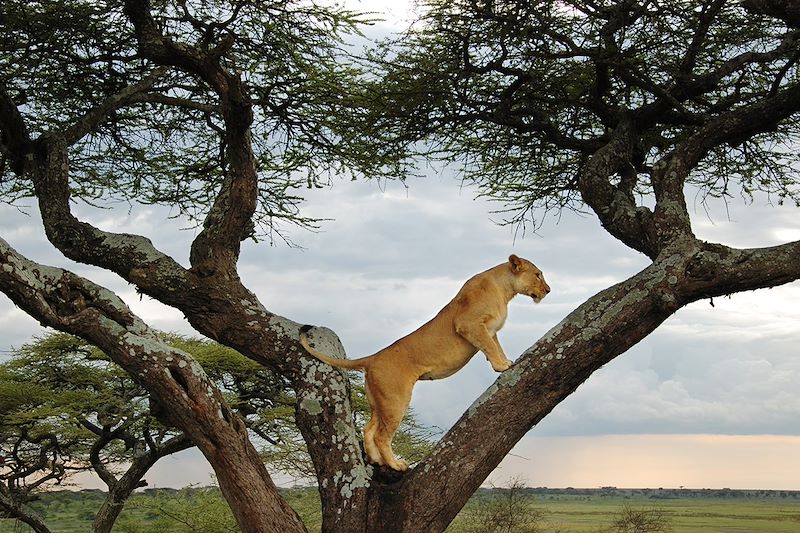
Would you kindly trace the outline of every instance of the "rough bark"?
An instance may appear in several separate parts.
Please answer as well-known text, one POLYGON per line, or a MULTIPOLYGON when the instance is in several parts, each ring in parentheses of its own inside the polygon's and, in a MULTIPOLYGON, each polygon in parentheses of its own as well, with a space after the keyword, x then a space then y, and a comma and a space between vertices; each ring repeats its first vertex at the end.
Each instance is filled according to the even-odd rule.
POLYGON ((658 253, 658 247, 654 233, 652 213, 649 209, 636 205, 632 191, 625 188, 622 181, 618 187, 608 182, 608 176, 618 173, 637 172, 631 163, 636 133, 634 125, 631 120, 627 119, 620 123, 613 133, 609 142, 592 154, 580 176, 579 187, 583 199, 595 212, 604 228, 615 237, 630 247, 654 259, 658 253))
POLYGON ((97 512, 92 524, 92 533, 110 533, 115 523, 123 509, 126 502, 136 488, 140 487, 142 478, 157 459, 149 455, 145 458, 135 458, 131 465, 119 480, 109 486, 104 500, 97 512))

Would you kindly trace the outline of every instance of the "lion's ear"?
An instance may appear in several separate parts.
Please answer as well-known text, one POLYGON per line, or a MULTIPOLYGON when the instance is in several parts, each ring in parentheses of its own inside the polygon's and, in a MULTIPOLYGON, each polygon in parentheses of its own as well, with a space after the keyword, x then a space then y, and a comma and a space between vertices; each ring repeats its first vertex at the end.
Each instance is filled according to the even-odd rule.
POLYGON ((511 254, 508 259, 511 266, 513 272, 518 272, 521 270, 522 266, 522 261, 519 257, 514 254, 511 254))

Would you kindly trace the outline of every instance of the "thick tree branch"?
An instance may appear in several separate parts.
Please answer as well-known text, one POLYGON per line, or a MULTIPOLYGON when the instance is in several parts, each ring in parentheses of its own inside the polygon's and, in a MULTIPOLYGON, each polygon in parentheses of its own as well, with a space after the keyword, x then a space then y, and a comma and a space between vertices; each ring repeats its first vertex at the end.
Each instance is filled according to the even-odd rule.
POLYGON ((306 531, 298 517, 278 494, 257 453, 248 439, 244 424, 225 403, 219 390, 190 356, 166 345, 111 292, 67 271, 33 263, 20 255, 0 238, 0 289, 29 314, 49 326, 81 337, 96 345, 147 389, 156 403, 164 407, 164 415, 194 441, 212 465, 239 525, 245 532, 282 531, 306 531), (261 515, 252 517, 249 511, 265 504, 261 515))
POLYGON ((233 44, 232 36, 224 37, 217 47, 208 51, 177 42, 163 35, 151 13, 149 0, 125 0, 125 11, 133 24, 141 53, 158 64, 179 67, 205 81, 220 97, 222 115, 225 123, 225 144, 228 167, 224 181, 203 225, 203 230, 193 242, 190 258, 193 267, 206 276, 215 272, 228 279, 237 278, 235 266, 238 259, 241 241, 250 236, 253 228, 252 216, 256 208, 258 185, 249 129, 253 119, 252 101, 238 74, 226 72, 219 59, 233 44))
POLYGON ((170 257, 156 249, 149 239, 136 235, 105 232, 74 217, 71 212, 68 168, 69 164, 66 139, 54 136, 37 139, 35 156, 28 166, 28 172, 32 177, 46 234, 51 243, 65 255, 73 260, 106 268, 118 274, 128 281, 141 284, 145 289, 156 285, 170 288, 172 292, 185 294, 194 289, 196 282, 193 275, 170 257))
POLYGON ((22 502, 16 500, 2 484, 0 484, 0 508, 6 512, 11 516, 30 526, 35 533, 51 533, 51 532, 44 520, 34 509, 22 502))
MULTIPOLYGON (((323 509, 323 522, 328 531, 354 531, 351 524, 362 522, 368 503, 369 489, 375 472, 373 467, 365 462, 360 437, 355 430, 350 403, 350 390, 349 381, 343 372, 328 365, 309 360, 304 362, 302 374, 294 385, 297 398, 295 417, 308 448, 315 468, 323 509), (320 387, 319 382, 326 383, 325 387, 320 387)), ((315 328, 309 333, 316 347, 326 352, 344 357, 344 350, 338 338, 333 332, 324 328, 315 328)))
POLYGON ((800 277, 800 240, 772 247, 745 249, 738 249, 712 243, 703 243, 702 247, 691 259, 687 267, 688 282, 683 298, 696 300, 746 291, 774 287, 795 281, 800 277))
POLYGON ((656 198, 656 204, 654 220, 656 237, 662 249, 670 242, 678 238, 692 237, 691 225, 683 189, 689 174, 710 151, 722 144, 740 144, 761 133, 775 130, 780 122, 800 110, 800 84, 795 84, 760 101, 719 115, 710 119, 692 135, 676 146, 674 150, 658 163, 653 170, 652 181, 656 198))
POLYGON ((654 259, 658 253, 657 243, 654 238, 650 210, 636 205, 629 186, 625 185, 624 175, 636 171, 632 164, 635 135, 632 123, 624 120, 613 133, 609 142, 590 157, 579 177, 579 189, 584 200, 596 213, 605 229, 628 246, 654 259), (622 187, 615 186, 609 180, 615 173, 623 176, 622 187))
POLYGON ((107 468, 106 464, 102 459, 100 455, 103 449, 113 440, 108 430, 102 430, 97 440, 92 444, 89 457, 92 468, 109 489, 113 489, 117 482, 117 477, 111 470, 107 468))
POLYGON ((654 166, 652 173, 652 183, 656 201, 653 220, 655 229, 655 237, 661 250, 665 248, 672 242, 681 238, 693 238, 692 228, 683 190, 686 179, 692 167, 682 166, 680 158, 667 158, 654 166))

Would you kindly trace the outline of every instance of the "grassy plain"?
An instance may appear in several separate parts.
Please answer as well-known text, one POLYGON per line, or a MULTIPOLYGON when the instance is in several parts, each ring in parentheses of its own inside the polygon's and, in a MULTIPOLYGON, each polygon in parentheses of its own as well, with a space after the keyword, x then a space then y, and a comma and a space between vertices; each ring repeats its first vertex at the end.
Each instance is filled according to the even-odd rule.
POLYGON ((558 531, 574 533, 595 533, 609 527, 622 507, 627 504, 634 509, 662 509, 674 533, 800 533, 800 502, 793 500, 759 499, 753 498, 722 499, 716 498, 666 499, 599 497, 589 497, 589 499, 556 499, 536 502, 546 511, 543 518, 543 531, 558 531))
MULTIPOLYGON (((509 498, 509 493, 496 489, 480 491, 451 526, 447 533, 481 533, 494 530, 480 523, 499 525, 497 518, 486 514, 488 508, 517 514, 514 527, 495 531, 555 533, 608 533, 618 531, 610 527, 625 505, 634 510, 660 509, 675 533, 800 533, 800 493, 716 491, 616 491, 591 490, 585 491, 522 489, 509 498)), ((205 491, 201 494, 182 491, 159 490, 136 494, 113 531, 123 533, 182 533, 192 531, 234 531, 224 504, 216 491, 205 491), (189 518, 198 519, 204 513, 208 515, 206 525, 189 524, 189 518), (180 519, 171 521, 164 514, 181 517, 181 507, 185 508, 184 523, 180 519)), ((94 512, 100 505, 102 494, 93 491, 77 492, 62 491, 44 495, 35 507, 43 514, 53 533, 84 533, 89 531, 94 512)), ((286 494, 290 502, 305 519, 310 531, 319 531, 318 500, 314 489, 292 489, 286 494)), ((0 533, 26 533, 32 530, 23 524, 11 519, 0 519, 0 533)))

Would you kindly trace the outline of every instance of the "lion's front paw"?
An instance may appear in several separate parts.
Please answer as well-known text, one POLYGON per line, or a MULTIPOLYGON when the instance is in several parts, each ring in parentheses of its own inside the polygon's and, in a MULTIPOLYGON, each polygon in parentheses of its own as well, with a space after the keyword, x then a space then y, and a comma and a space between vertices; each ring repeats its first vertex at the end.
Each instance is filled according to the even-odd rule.
POLYGON ((492 363, 492 366, 494 370, 498 372, 502 372, 508 369, 513 364, 511 360, 506 359, 506 360, 499 364, 496 364, 492 363))

